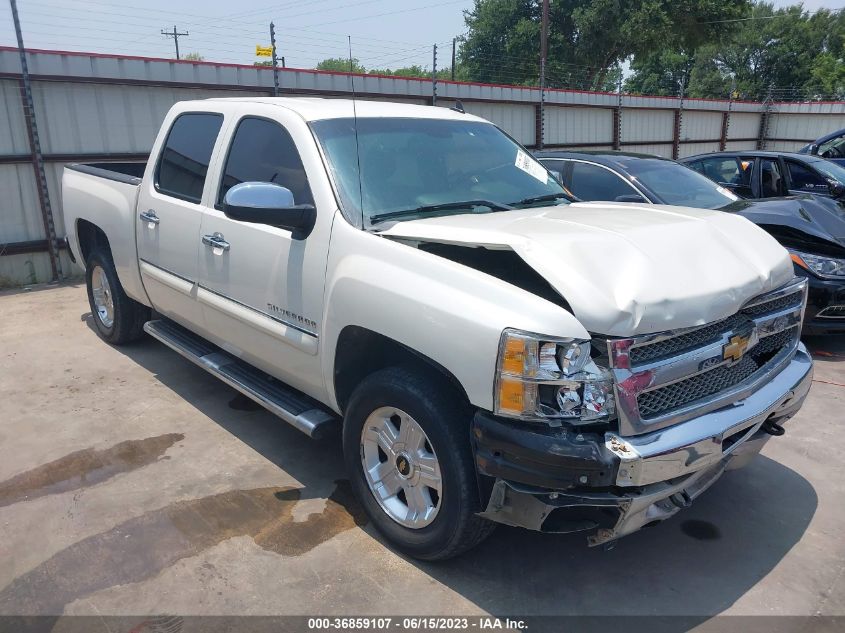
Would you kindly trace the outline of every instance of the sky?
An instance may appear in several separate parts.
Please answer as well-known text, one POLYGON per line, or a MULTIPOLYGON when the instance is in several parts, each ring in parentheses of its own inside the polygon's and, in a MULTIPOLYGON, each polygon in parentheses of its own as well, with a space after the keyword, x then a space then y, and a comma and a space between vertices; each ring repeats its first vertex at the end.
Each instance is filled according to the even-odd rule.
MULTIPOLYGON (((326 57, 348 57, 347 35, 351 36, 353 56, 370 69, 396 68, 416 64, 430 68, 432 64, 432 44, 438 44, 438 67, 450 66, 452 39, 465 31, 463 11, 474 6, 472 0, 240 0, 66 0, 17 0, 26 47, 110 53, 158 57, 174 57, 174 39, 161 34, 162 30, 176 29, 189 35, 179 38, 180 53, 199 53, 205 60, 249 64, 263 59, 254 56, 256 45, 269 45, 269 24, 272 19, 276 26, 277 50, 289 67, 310 68, 326 57)), ((0 45, 16 45, 8 0, 0 0, 0 45)), ((804 0, 806 10, 845 8, 845 0, 804 0)), ((796 3, 789 0, 775 0, 775 5, 784 6, 796 3)))

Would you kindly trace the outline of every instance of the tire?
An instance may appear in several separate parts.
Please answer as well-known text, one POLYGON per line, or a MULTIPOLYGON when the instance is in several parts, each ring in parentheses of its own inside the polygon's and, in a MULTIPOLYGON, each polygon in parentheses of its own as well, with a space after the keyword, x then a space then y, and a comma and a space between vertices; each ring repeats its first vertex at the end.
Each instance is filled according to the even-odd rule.
POLYGON ((441 560, 456 556, 474 547, 492 533, 496 524, 475 515, 481 510, 470 441, 469 424, 471 411, 448 383, 401 368, 388 368, 377 372, 365 379, 354 391, 344 416, 343 433, 344 457, 353 488, 369 518, 388 542, 398 550, 418 559, 441 560), (427 485, 437 481, 439 476, 440 488, 427 485))
POLYGON ((148 308, 128 297, 121 286, 111 256, 107 251, 98 250, 91 253, 86 262, 86 282, 89 304, 95 326, 101 338, 114 345, 125 344, 139 339, 143 334, 143 326, 151 314, 148 308))

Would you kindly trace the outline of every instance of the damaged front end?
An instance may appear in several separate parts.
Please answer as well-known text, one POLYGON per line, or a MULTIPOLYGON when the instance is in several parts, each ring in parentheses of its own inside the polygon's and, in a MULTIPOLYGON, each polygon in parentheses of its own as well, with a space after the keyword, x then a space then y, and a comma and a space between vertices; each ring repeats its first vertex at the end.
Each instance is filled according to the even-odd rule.
POLYGON ((783 424, 801 408, 812 381, 812 359, 798 339, 807 285, 797 280, 775 291, 758 297, 725 321, 677 332, 608 341, 619 417, 603 427, 547 424, 511 419, 480 411, 473 418, 472 440, 485 508, 481 516, 502 523, 547 532, 589 531, 589 545, 601 545, 670 517, 703 493, 726 470, 745 466, 770 437, 784 434, 783 424))

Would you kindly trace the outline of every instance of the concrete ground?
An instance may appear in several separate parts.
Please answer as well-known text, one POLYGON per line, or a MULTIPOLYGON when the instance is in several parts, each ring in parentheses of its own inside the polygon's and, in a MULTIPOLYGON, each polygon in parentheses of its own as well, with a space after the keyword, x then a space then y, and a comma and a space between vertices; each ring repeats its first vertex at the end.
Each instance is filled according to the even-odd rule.
POLYGON ((624 539, 614 550, 588 549, 582 535, 546 535, 502 527, 480 547, 459 559, 433 565, 406 559, 384 546, 348 495, 338 441, 315 443, 151 339, 122 349, 109 346, 95 334, 82 284, 0 293, 0 614, 499 614, 626 614, 710 616, 716 614, 845 614, 845 462, 843 454, 845 411, 845 339, 809 340, 816 357, 816 380, 804 409, 747 469, 728 473, 690 508, 664 523, 624 539))

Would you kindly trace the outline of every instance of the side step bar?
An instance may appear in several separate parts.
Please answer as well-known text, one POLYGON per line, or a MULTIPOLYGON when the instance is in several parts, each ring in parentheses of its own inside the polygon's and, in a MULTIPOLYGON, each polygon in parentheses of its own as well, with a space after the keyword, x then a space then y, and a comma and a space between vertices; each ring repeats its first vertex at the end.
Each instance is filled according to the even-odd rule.
POLYGON ((335 414, 322 408, 316 401, 235 357, 172 321, 161 319, 146 322, 143 329, 151 336, 267 409, 310 437, 320 439, 337 427, 338 419, 335 414))

